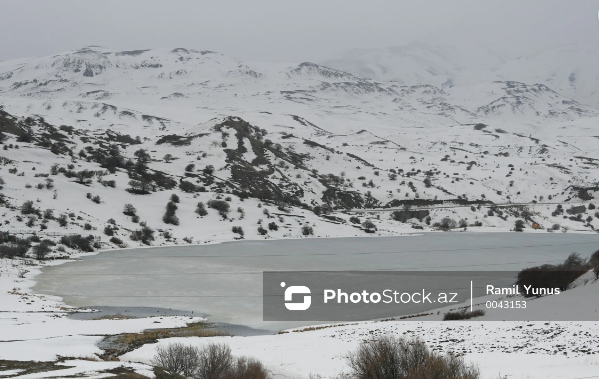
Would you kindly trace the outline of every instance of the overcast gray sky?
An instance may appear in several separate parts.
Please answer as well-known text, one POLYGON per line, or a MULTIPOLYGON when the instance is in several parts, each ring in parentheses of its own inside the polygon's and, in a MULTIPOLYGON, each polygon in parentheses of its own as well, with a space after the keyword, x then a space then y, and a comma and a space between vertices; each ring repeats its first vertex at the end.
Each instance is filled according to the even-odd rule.
POLYGON ((98 45, 120 50, 167 47, 182 47, 216 51, 245 60, 287 62, 316 61, 332 57, 347 49, 395 46, 423 39, 459 44, 484 44, 518 54, 555 45, 579 41, 599 41, 599 1, 593 0, 357 0, 224 0, 212 1, 190 0, 0 0, 0 60, 24 57, 46 55, 90 45, 98 45))

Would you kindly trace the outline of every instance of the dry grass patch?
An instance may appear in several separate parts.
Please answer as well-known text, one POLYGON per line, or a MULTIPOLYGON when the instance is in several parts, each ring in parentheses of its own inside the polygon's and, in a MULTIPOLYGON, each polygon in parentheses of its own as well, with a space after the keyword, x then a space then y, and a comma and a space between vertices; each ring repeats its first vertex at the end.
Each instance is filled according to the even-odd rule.
POLYGON ((229 336, 230 333, 205 322, 189 323, 186 327, 176 328, 154 329, 145 330, 139 333, 127 333, 106 337, 101 344, 105 353, 100 357, 105 360, 113 360, 121 355, 136 349, 148 343, 154 343, 161 339, 176 337, 204 337, 229 336))
POLYGON ((17 374, 11 375, 2 376, 4 378, 8 378, 25 375, 40 373, 58 370, 62 370, 73 367, 71 366, 55 365, 61 361, 49 362, 27 361, 18 361, 0 360, 0 376, 4 370, 5 371, 20 370, 17 374))

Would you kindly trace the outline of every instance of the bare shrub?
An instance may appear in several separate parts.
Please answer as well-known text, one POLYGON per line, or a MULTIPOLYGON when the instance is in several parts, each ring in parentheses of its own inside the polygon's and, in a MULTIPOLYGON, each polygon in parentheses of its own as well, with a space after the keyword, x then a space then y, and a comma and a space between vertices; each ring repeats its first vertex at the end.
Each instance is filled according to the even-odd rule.
POLYGON ((136 208, 133 205, 128 203, 124 205, 123 214, 124 214, 128 216, 135 216, 137 212, 136 208))
POLYGON ((36 258, 36 259, 40 260, 44 259, 51 250, 52 242, 48 240, 42 240, 38 245, 34 246, 32 250, 36 258))
POLYGON ((478 370, 475 366, 466 364, 463 359, 452 354, 443 354, 430 351, 423 341, 392 337, 380 337, 380 338, 362 343, 356 352, 350 353, 347 359, 351 370, 350 378, 359 379, 385 379, 389 378, 398 379, 478 379, 480 375, 478 370))
POLYGON ((225 344, 211 343, 199 349, 199 364, 194 376, 197 379, 208 379, 225 378, 228 373, 230 373, 233 367, 234 361, 230 348, 225 344))
POLYGON ((261 362, 253 358, 242 357, 236 358, 232 355, 229 347, 225 344, 210 343, 202 347, 190 346, 184 345, 180 343, 172 343, 165 346, 160 346, 156 349, 156 353, 152 360, 152 364, 167 369, 170 374, 174 374, 181 375, 188 378, 201 379, 267 379, 271 377, 261 362))
POLYGON ((53 220, 54 218, 54 216, 53 209, 46 209, 43 214, 43 218, 47 220, 53 220))
POLYGON ((33 216, 28 217, 28 221, 26 223, 27 226, 31 228, 31 227, 35 226, 36 221, 37 223, 37 217, 35 215, 31 215, 33 216))
POLYGON ((171 343, 165 346, 157 346, 156 353, 152 360, 152 364, 157 366, 164 367, 172 373, 182 375, 186 377, 194 377, 199 363, 199 349, 196 347, 184 345, 180 343, 171 343))
POLYGON ((32 214, 40 214, 40 211, 34 205, 33 201, 26 201, 22 204, 21 209, 21 213, 25 215, 32 214))
POLYGON ((377 229, 376 225, 370 220, 367 220, 362 223, 362 227, 364 228, 366 232, 370 233, 374 233, 377 229))
POLYGON ((66 227, 68 224, 68 219, 66 214, 61 214, 57 219, 57 221, 61 227, 66 227))
POLYGON ((224 375, 223 379, 266 379, 271 376, 261 362, 253 358, 241 357, 236 359, 229 372, 225 375, 224 375))
POLYGON ((304 225, 302 228, 302 234, 305 236, 313 235, 314 233, 314 231, 312 227, 307 225, 304 225))

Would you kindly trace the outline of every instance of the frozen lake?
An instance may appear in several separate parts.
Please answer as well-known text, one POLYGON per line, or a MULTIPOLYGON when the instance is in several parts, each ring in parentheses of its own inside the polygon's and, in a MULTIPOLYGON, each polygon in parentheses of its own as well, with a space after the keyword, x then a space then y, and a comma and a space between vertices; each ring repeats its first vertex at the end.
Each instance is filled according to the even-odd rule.
POLYGON ((512 271, 535 265, 563 261, 571 251, 586 256, 599 249, 599 235, 551 233, 427 233, 413 236, 286 240, 229 242, 217 245, 166 247, 109 251, 74 262, 43 269, 34 290, 39 293, 62 296, 68 304, 76 306, 155 307, 188 311, 209 316, 211 321, 274 329, 298 324, 263 323, 262 318, 262 271, 312 270, 316 271, 359 270, 377 270, 512 271))

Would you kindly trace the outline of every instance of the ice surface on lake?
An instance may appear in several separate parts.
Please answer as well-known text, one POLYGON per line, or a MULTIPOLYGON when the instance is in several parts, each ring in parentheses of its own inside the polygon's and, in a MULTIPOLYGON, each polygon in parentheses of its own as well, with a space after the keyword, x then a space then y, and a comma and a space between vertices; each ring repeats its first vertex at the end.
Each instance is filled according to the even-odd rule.
POLYGON ((386 270, 513 271, 539 264, 561 262, 573 251, 587 257, 598 248, 599 236, 586 234, 455 233, 430 233, 418 236, 404 237, 316 239, 233 242, 214 245, 155 248, 109 251, 74 262, 44 269, 34 290, 42 293, 63 296, 67 303, 76 306, 94 306, 160 307, 191 311, 209 315, 210 320, 270 329, 298 326, 307 322, 266 324, 262 320, 262 270, 275 270, 386 270))

